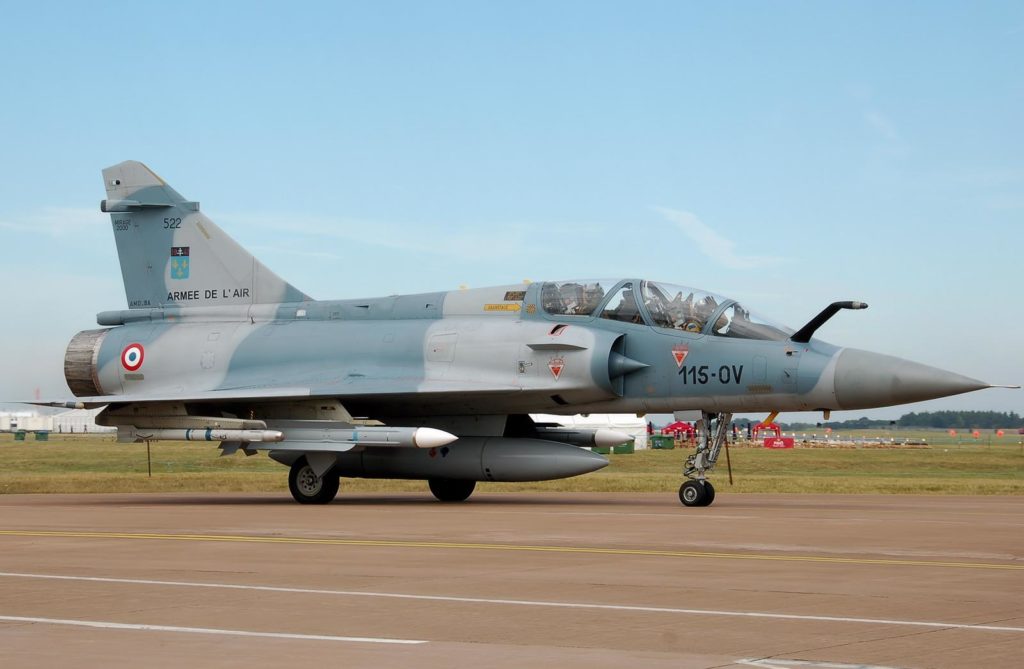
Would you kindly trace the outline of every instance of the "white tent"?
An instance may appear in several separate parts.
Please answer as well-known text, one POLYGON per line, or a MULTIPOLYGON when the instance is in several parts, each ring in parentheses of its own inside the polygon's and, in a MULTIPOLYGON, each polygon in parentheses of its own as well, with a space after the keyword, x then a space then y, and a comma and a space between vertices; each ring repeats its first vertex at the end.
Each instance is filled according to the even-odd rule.
POLYGON ((54 416, 52 430, 59 433, 90 433, 113 432, 117 428, 98 426, 94 420, 102 408, 87 410, 72 410, 60 413, 54 416))
POLYGON ((52 429, 51 416, 41 415, 35 412, 4 412, 0 414, 0 431, 48 431, 52 429))

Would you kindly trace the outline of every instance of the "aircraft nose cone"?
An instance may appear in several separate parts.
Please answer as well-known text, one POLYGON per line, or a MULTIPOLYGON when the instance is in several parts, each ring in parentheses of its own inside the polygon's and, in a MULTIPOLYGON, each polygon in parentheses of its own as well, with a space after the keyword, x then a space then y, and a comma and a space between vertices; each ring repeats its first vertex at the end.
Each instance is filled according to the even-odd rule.
POLYGON ((915 363, 901 358, 855 349, 843 349, 837 361, 834 379, 836 399, 842 409, 863 409, 909 403, 959 394, 990 387, 987 383, 937 368, 915 363))

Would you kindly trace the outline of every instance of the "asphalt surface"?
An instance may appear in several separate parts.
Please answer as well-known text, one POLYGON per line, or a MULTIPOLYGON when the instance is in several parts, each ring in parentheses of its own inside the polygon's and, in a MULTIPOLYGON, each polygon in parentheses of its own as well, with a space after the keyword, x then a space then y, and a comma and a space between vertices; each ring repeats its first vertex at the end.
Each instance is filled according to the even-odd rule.
POLYGON ((13 495, 0 497, 0 667, 336 666, 355 667, 734 667, 1019 667, 1024 657, 1024 498, 976 497, 733 495, 722 489, 712 508, 685 509, 672 494, 476 494, 465 504, 441 504, 424 495, 341 496, 330 506, 306 508, 281 495, 13 495))

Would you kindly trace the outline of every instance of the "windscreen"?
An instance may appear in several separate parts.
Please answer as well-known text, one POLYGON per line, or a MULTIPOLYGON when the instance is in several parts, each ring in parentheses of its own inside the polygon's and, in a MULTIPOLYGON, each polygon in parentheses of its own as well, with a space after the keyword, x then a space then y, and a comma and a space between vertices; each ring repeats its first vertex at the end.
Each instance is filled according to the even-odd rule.
POLYGON ((716 318, 716 323, 712 332, 716 335, 744 339, 771 340, 781 341, 789 338, 793 330, 773 324, 764 319, 757 316, 737 303, 733 303, 723 311, 720 317, 716 318))

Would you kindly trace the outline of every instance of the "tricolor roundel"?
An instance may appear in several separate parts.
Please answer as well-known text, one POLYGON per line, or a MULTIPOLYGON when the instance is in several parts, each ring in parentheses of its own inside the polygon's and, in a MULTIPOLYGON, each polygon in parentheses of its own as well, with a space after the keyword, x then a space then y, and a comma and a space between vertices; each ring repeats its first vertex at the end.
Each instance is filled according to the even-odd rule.
POLYGON ((144 359, 144 349, 142 345, 138 343, 131 343, 123 351, 121 355, 121 363, 125 370, 132 372, 136 371, 142 366, 144 359))

